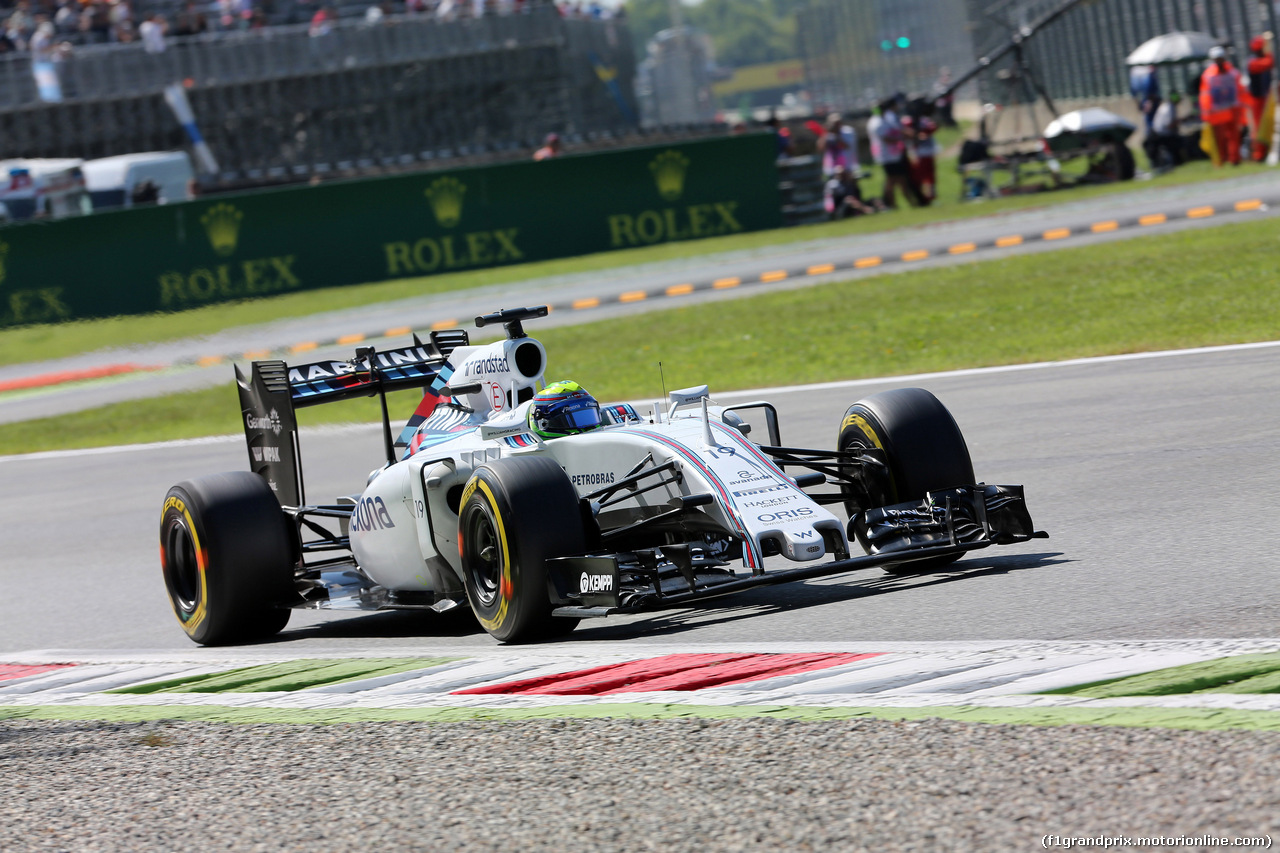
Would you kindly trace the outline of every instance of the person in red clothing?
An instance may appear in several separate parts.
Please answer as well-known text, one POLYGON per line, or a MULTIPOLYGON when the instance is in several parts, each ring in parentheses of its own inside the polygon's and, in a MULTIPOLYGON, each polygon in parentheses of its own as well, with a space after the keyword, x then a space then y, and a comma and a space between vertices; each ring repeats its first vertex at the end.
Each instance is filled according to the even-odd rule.
POLYGON ((1244 122, 1244 104, 1248 94, 1243 85, 1240 73, 1227 61, 1224 48, 1216 46, 1209 51, 1209 57, 1212 61, 1202 74, 1200 84, 1200 106, 1202 119, 1210 126, 1219 155, 1219 162, 1229 162, 1235 165, 1240 165, 1240 152, 1241 128, 1244 122))
POLYGON ((1271 46, 1271 33, 1264 36, 1258 36, 1251 40, 1250 48, 1253 55, 1247 63, 1247 69, 1249 77, 1249 107, 1251 135, 1251 156, 1254 161, 1261 162, 1266 159, 1271 141, 1269 133, 1263 134, 1264 116, 1272 88, 1274 63, 1271 46))
POLYGON ((934 106, 926 101, 914 104, 902 121, 906 136, 910 161, 909 178, 922 207, 936 201, 936 158, 938 151, 938 142, 933 138, 939 127, 931 116, 934 106))

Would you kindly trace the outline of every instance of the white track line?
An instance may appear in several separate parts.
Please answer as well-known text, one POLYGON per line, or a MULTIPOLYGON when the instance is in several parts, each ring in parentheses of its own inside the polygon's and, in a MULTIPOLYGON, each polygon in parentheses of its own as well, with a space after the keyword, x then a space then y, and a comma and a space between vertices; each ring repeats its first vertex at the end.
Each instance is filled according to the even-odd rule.
MULTIPOLYGON (((716 399, 746 398, 787 393, 801 393, 839 389, 876 384, 894 384, 952 378, 1146 360, 1195 355, 1239 352, 1280 347, 1280 340, 1272 341, 1082 358, 1047 362, 1041 362, 837 381, 802 385, 780 386, 714 393, 716 399)), ((0 456, 0 463, 20 461, 34 461, 127 453, 166 448, 177 448, 240 442, 244 438, 240 435, 223 435, 163 442, 0 456)), ((309 434, 326 433, 336 435, 369 430, 376 426, 367 423, 310 427, 305 431, 309 434)), ((647 405, 652 400, 632 401, 639 405, 647 405)))

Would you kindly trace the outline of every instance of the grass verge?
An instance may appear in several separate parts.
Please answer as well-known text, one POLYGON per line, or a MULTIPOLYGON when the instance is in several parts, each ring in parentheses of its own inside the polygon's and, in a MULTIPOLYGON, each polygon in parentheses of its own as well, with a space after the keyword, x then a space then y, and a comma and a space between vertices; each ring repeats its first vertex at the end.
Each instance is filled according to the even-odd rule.
POLYGON ((716 720, 758 718, 816 722, 851 720, 901 721, 939 719, 1002 725, 1094 725, 1178 729, 1198 731, 1233 730, 1280 731, 1280 714, 1272 711, 1152 707, 990 708, 971 706, 935 706, 924 708, 769 706, 705 706, 672 704, 610 703, 586 705, 563 705, 539 708, 431 707, 390 709, 370 708, 307 709, 236 707, 221 705, 74 705, 0 706, 0 720, 105 721, 131 723, 165 720, 241 724, 329 725, 365 722, 425 722, 432 723, 614 718, 639 720, 700 719, 716 720))
MULTIPOLYGON (((716 253, 755 249, 765 246, 877 232, 944 221, 965 219, 1013 210, 1044 207, 1104 195, 1232 177, 1268 168, 1248 163, 1237 170, 1215 170, 1206 162, 1192 163, 1150 181, 1082 187, 1046 194, 1016 196, 975 204, 960 201, 960 179, 953 160, 939 163, 939 201, 933 206, 844 221, 648 247, 524 265, 317 290, 279 296, 270 299, 221 304, 170 314, 89 320, 53 325, 38 325, 0 331, 0 365, 63 357, 99 349, 192 338, 231 328, 451 291, 469 289, 529 279, 592 272, 716 253)), ((865 193, 878 192, 882 183, 878 177, 864 183, 865 193)))
MULTIPOLYGON (((1280 326, 1280 256, 1273 250, 1275 223, 1261 221, 1031 255, 849 281, 671 309, 579 326, 534 330, 551 357, 548 378, 574 377, 602 399, 652 397, 658 393, 657 362, 662 360, 668 389, 709 382, 714 391, 1274 339, 1280 326)), ((0 454, 236 433, 241 429, 233 384, 217 388, 113 405, 76 415, 77 423, 94 423, 94 429, 67 431, 65 417, 0 425, 0 454)), ((299 411, 301 425, 379 419, 376 400, 366 400, 299 411)), ((406 392, 391 403, 396 417, 408 416, 418 392, 406 392)))

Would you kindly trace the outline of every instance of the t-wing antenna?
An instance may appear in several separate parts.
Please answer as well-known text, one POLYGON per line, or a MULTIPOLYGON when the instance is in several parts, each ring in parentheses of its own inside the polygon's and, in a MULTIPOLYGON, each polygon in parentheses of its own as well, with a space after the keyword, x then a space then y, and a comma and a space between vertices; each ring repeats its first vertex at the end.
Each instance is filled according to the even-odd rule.
POLYGON ((527 336, 522 327, 523 320, 545 317, 550 313, 547 305, 542 306, 508 309, 476 317, 475 322, 477 327, 500 323, 504 325, 509 339, 519 339, 527 336))

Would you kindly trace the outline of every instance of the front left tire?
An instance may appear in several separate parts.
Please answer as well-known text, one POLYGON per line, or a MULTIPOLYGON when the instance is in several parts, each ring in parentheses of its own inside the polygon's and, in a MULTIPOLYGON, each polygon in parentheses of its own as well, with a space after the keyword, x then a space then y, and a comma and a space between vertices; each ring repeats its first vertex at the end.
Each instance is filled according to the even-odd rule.
POLYGON ((557 557, 579 555, 586 551, 587 536, 576 490, 558 464, 546 456, 497 459, 477 468, 464 489, 459 515, 459 545, 465 589, 472 609, 483 628, 498 641, 514 643, 546 639, 573 631, 579 619, 553 616, 546 560, 557 557))

